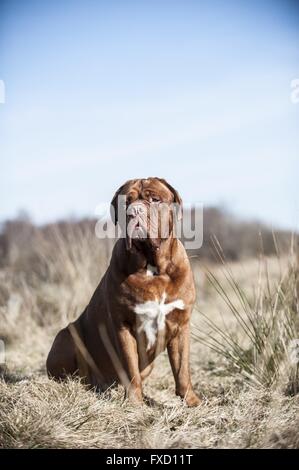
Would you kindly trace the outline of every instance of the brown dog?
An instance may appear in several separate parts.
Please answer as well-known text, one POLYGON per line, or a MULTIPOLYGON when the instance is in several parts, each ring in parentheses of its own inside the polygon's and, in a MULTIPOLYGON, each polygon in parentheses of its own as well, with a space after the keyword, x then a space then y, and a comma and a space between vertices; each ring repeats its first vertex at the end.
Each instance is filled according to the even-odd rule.
POLYGON ((199 405, 200 400, 192 389, 189 366, 189 322, 195 298, 195 290, 192 272, 186 252, 182 244, 175 236, 175 214, 172 207, 173 202, 180 206, 182 202, 176 190, 164 180, 159 178, 129 180, 117 192, 112 200, 114 223, 118 221, 118 196, 122 195, 126 197, 126 206, 125 226, 127 233, 125 238, 121 238, 116 242, 109 267, 106 272, 87 307, 78 319, 59 332, 55 339, 47 359, 47 369, 49 376, 58 379, 63 379, 66 375, 78 373, 88 385, 103 391, 115 383, 121 383, 125 386, 128 397, 142 402, 142 381, 151 372, 155 357, 167 347, 176 387, 176 394, 183 398, 189 406, 199 405), (168 233, 162 226, 166 218, 169 225, 168 233), (160 205, 169 209, 161 217, 160 205), (148 217, 154 213, 157 217, 148 217))

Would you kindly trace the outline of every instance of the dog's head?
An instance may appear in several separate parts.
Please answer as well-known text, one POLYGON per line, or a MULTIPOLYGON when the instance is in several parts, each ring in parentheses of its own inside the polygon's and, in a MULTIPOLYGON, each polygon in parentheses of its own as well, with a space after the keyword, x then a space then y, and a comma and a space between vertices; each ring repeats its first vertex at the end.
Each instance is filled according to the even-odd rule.
POLYGON ((143 245, 158 251, 162 241, 173 235, 175 217, 179 220, 182 218, 182 201, 178 193, 166 180, 155 177, 145 179, 138 179, 130 180, 120 187, 115 194, 111 203, 111 216, 114 223, 119 222, 122 229, 126 233, 127 249, 134 247, 139 248, 143 245))

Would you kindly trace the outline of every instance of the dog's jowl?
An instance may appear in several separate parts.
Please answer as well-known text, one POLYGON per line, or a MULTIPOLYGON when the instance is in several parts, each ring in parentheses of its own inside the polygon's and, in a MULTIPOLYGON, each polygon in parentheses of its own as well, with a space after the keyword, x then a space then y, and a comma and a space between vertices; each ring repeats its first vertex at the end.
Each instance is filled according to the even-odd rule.
POLYGON ((142 382, 151 372, 155 357, 166 348, 175 380, 176 394, 183 398, 189 406, 199 405, 200 401, 192 387, 189 366, 189 322, 195 298, 195 290, 192 272, 186 252, 182 244, 175 235, 176 218, 181 218, 181 210, 177 211, 173 209, 174 205, 180 208, 182 201, 176 190, 163 179, 157 178, 129 180, 117 191, 111 203, 114 222, 120 221, 118 200, 120 195, 126 199, 125 215, 121 224, 124 236, 117 241, 114 247, 109 267, 86 308, 79 318, 58 333, 47 358, 47 370, 50 377, 60 380, 69 375, 79 374, 87 385, 103 391, 114 384, 120 383, 124 385, 128 397, 136 401, 142 401, 142 382))

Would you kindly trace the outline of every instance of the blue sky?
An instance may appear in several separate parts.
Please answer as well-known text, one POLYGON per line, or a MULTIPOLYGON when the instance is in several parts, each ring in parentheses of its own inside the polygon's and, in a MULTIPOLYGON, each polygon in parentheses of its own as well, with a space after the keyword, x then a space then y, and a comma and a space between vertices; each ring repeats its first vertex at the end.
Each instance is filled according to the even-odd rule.
POLYGON ((72 215, 92 217, 98 203, 110 200, 117 187, 126 179, 137 177, 163 176, 179 190, 185 202, 202 202, 206 205, 221 203, 243 218, 256 218, 281 227, 297 227, 299 218, 298 178, 299 172, 299 104, 291 103, 291 80, 299 77, 299 9, 295 2, 285 1, 234 2, 212 1, 54 1, 49 2, 4 0, 0 4, 0 79, 4 80, 6 91, 6 104, 0 104, 0 220, 16 215, 20 209, 26 209, 37 223, 72 215))

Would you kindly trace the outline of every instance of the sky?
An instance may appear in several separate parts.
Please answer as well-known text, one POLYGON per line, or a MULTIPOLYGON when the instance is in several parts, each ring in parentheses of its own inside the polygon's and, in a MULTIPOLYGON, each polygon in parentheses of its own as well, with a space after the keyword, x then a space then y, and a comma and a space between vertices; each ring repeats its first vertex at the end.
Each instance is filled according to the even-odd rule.
POLYGON ((0 0, 0 79, 5 86, 5 102, 0 105, 0 221, 16 216, 22 210, 26 210, 35 222, 42 223, 66 217, 94 216, 98 204, 110 201, 115 191, 127 179, 152 176, 164 177, 179 191, 185 202, 223 206, 244 219, 257 219, 278 227, 293 228, 299 225, 298 177, 299 173, 299 104, 291 101, 291 81, 299 78, 299 4, 291 1, 209 1, 173 0, 129 1, 125 0, 95 1, 32 1, 0 0))

